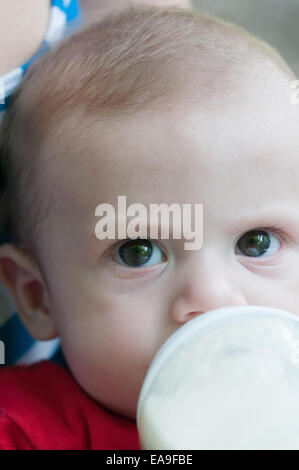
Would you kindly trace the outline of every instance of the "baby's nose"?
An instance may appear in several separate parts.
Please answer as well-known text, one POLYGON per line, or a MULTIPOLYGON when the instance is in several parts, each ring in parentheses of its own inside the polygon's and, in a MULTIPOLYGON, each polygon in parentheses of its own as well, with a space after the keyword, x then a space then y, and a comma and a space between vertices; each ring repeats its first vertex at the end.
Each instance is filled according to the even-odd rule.
POLYGON ((237 305, 247 305, 248 303, 244 294, 234 279, 230 279, 229 276, 222 275, 218 275, 213 278, 209 276, 202 280, 189 282, 187 280, 184 288, 176 298, 172 306, 172 318, 177 322, 183 323, 203 313, 219 308, 237 305))

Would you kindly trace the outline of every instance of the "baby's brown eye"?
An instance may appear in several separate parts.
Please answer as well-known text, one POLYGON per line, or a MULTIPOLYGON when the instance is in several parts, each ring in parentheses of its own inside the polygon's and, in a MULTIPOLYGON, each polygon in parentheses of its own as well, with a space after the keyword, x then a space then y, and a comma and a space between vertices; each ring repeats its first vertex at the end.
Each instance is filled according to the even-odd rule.
MULTIPOLYGON (((237 248, 241 251, 240 252, 246 256, 255 257, 260 257, 269 251, 270 245, 273 252, 273 249, 270 236, 267 231, 259 230, 253 230, 244 234, 239 240, 237 244, 237 248)), ((275 240, 279 243, 277 239, 274 237, 274 249, 275 247, 275 240)))
POLYGON ((156 264, 163 261, 164 255, 160 248, 149 240, 145 239, 137 239, 135 240, 131 240, 123 244, 117 251, 115 259, 122 264, 127 266, 134 267, 146 266, 156 264))

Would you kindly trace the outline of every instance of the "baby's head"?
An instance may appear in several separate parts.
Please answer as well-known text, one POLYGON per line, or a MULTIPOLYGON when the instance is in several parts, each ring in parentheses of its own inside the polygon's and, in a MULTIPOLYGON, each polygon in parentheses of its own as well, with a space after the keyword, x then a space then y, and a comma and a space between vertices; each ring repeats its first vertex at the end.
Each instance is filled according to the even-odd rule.
POLYGON ((73 36, 42 57, 30 70, 12 102, 3 124, 2 161, 3 206, 8 211, 2 215, 9 225, 14 242, 0 246, 1 278, 11 290, 23 322, 33 337, 46 340, 59 336, 68 365, 81 387, 103 406, 134 420, 139 392, 148 367, 158 349, 175 330, 198 314, 223 306, 253 304, 277 307, 299 314, 299 145, 299 106, 290 103, 292 72, 275 51, 240 28, 213 18, 173 8, 166 10, 147 7, 130 9, 108 17, 73 36), (126 204, 139 203, 149 209, 151 203, 203 204, 203 247, 192 252, 184 249, 185 239, 127 241, 116 239, 99 240, 95 235, 96 207, 102 203, 110 203, 117 209, 118 195, 126 195, 126 204))

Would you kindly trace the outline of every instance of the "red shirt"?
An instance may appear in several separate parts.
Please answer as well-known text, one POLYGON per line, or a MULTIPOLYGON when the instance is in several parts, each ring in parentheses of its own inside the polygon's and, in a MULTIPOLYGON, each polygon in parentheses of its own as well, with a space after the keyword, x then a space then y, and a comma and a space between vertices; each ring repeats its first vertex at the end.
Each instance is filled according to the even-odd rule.
POLYGON ((140 450, 136 423, 106 410, 99 405, 82 390, 68 370, 49 361, 42 361, 30 366, 12 366, 0 368, 0 450, 15 450, 27 449, 52 450, 58 449, 63 450, 88 450, 92 449, 111 450, 140 450))

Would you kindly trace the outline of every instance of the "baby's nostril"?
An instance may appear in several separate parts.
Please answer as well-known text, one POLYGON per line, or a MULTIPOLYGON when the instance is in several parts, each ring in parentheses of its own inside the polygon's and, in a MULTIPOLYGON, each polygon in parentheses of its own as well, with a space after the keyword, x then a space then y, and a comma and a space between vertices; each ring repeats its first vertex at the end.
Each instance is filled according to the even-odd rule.
POLYGON ((200 315, 206 312, 202 311, 193 311, 195 312, 191 312, 187 315, 190 317, 192 317, 200 315))

